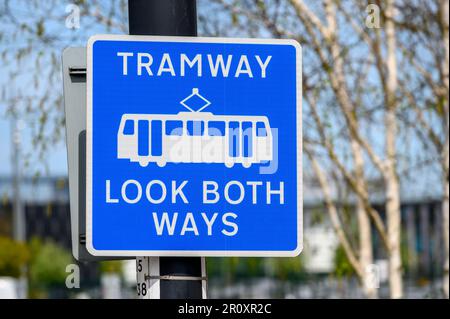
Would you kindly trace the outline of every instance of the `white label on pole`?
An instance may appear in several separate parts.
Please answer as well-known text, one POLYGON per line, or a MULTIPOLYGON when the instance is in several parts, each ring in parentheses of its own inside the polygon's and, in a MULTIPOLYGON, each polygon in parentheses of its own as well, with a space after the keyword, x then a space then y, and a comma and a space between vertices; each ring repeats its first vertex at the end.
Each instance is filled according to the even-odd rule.
POLYGON ((150 295, 148 289, 148 280, 146 280, 146 277, 148 277, 150 273, 149 260, 149 258, 145 257, 137 257, 136 260, 137 288, 137 298, 140 299, 150 299, 150 295))
POLYGON ((159 257, 136 257, 137 290, 137 295, 138 299, 160 299, 159 261, 159 257))

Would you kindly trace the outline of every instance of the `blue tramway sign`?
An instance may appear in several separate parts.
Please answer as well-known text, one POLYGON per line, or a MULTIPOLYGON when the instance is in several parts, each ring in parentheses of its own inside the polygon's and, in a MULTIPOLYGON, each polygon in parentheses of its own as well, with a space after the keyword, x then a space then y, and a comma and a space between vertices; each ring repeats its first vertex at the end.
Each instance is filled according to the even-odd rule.
POLYGON ((88 45, 87 106, 87 248, 91 254, 101 256, 296 256, 302 250, 302 232, 301 47, 296 41, 288 40, 198 38, 98 35, 90 38, 88 45))

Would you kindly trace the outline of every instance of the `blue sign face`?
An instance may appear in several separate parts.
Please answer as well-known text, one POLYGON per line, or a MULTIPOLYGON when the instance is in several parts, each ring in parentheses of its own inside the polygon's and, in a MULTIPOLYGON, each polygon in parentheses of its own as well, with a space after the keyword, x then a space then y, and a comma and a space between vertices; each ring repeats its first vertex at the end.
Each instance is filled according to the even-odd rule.
POLYGON ((92 37, 88 42, 87 162, 87 247, 91 254, 107 256, 296 256, 302 249, 301 130, 301 47, 296 41, 287 40, 155 37, 102 35, 92 37))

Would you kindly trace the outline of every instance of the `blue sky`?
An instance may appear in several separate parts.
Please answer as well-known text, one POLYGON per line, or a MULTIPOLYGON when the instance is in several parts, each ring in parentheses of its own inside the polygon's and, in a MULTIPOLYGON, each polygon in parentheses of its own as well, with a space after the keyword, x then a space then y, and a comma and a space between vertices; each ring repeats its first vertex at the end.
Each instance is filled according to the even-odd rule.
MULTIPOLYGON (((42 175, 59 176, 67 174, 67 163, 65 142, 63 138, 58 144, 49 146, 51 147, 46 153, 45 162, 36 158, 32 159, 24 169, 24 175, 32 176, 38 172, 42 175)), ((11 138, 10 134, 11 128, 11 120, 5 113, 7 106, 0 103, 0 176, 10 175, 11 171, 11 138)), ((84 45, 89 35, 100 33, 124 33, 117 30, 106 31, 104 27, 97 24, 92 27, 83 27, 88 20, 88 17, 81 16, 81 28, 77 30, 68 30, 64 27, 64 20, 52 21, 54 23, 45 27, 51 30, 58 30, 58 32, 76 37, 76 42, 69 42, 73 46, 77 46, 84 45)), ((434 167, 427 166, 420 169, 415 170, 411 180, 405 180, 409 190, 413 185, 421 190, 416 191, 422 193, 436 193, 436 190, 440 190, 439 170, 434 167)), ((36 124, 37 119, 26 119, 24 125, 24 129, 22 133, 23 154, 33 154, 33 147, 31 140, 33 133, 31 129, 32 124, 36 124)), ((417 139, 413 138, 406 143, 411 149, 413 153, 425 153, 417 139)), ((6 89, 12 83, 6 78, 7 72, 0 73, 0 81, 1 85, 6 84, 6 89)), ((50 50, 55 50, 59 53, 68 44, 59 42, 52 48, 47 48, 50 50)), ((65 8, 66 2, 62 2, 62 5, 55 9, 57 13, 62 16, 66 16, 65 8)), ((13 50, 21 46, 21 41, 10 41, 7 45, 13 50)), ((372 140, 382 140, 382 135, 379 130, 373 130, 372 140)), ((25 10, 25 2, 19 2, 19 10, 25 10)), ((6 41, 2 41, 1 46, 4 48, 6 41)), ((3 71, 9 66, 2 65, 3 71)), ((3 31, 8 31, 2 23, 3 31)), ((60 88, 57 89, 62 91, 62 86, 59 82, 60 88)), ((307 56, 306 50, 303 56, 307 56)), ((44 80, 42 85, 46 85, 44 80)), ((28 89, 29 86, 23 85, 28 89)), ((404 148, 405 144, 400 146, 404 148)))
MULTIPOLYGON (((28 166, 24 168, 24 175, 33 175, 39 171, 44 175, 55 176, 67 175, 67 161, 65 144, 61 142, 52 147, 51 151, 47 153, 47 162, 48 172, 45 171, 41 161, 32 161, 28 166)), ((0 172, 0 176, 9 176, 11 173, 11 165, 12 161, 11 154, 12 144, 11 133, 11 119, 5 115, 4 110, 0 115, 0 172)), ((30 130, 26 128, 27 124, 25 121, 25 128, 24 128, 21 140, 24 154, 31 154, 33 149, 30 137, 31 135, 30 130)))
MULTIPOLYGON (((34 87, 33 77, 36 72, 37 55, 33 53, 24 56, 20 64, 2 61, 2 71, 0 75, 0 84, 7 95, 22 89, 26 96, 41 95, 52 84, 47 81, 47 72, 49 68, 44 65, 50 61, 50 56, 53 52, 58 60, 64 48, 68 46, 84 46, 89 36, 98 33, 118 33, 117 30, 106 31, 104 26, 97 23, 92 26, 92 17, 81 16, 79 29, 66 29, 66 19, 69 15, 66 6, 72 2, 61 1, 60 5, 48 9, 45 3, 39 4, 42 10, 31 16, 34 6, 29 7, 27 1, 17 1, 16 6, 12 7, 16 19, 22 23, 28 23, 32 29, 45 11, 51 17, 45 21, 44 28, 50 37, 55 36, 60 38, 49 46, 25 31, 19 32, 16 25, 6 20, 1 22, 0 33, 3 37, 0 43, 0 52, 7 51, 12 57, 21 49, 28 46, 29 39, 35 53, 43 50, 45 58, 40 62, 43 66, 40 76, 45 80, 39 79, 39 87, 34 87), (15 71, 20 67, 18 77, 10 80, 8 71, 15 71)), ((23 175, 32 176, 38 173, 42 176, 56 176, 67 175, 67 161, 65 139, 61 138, 57 144, 50 145, 44 159, 32 158, 24 167, 23 175)), ((0 105, 0 176, 11 175, 11 118, 5 111, 12 105, 5 105, 5 100, 1 97, 0 105)), ((32 142, 39 119, 37 102, 33 104, 33 113, 27 114, 24 110, 26 106, 26 102, 15 105, 19 110, 20 117, 23 121, 24 128, 21 135, 22 139, 23 155, 33 155, 34 147, 32 142)), ((57 109, 52 101, 45 103, 44 108, 52 111, 50 118, 57 112, 61 112, 62 104, 57 109)), ((53 89, 62 92, 62 78, 58 78, 60 71, 59 69, 53 89)), ((46 135, 50 132, 53 123, 47 127, 46 135)))

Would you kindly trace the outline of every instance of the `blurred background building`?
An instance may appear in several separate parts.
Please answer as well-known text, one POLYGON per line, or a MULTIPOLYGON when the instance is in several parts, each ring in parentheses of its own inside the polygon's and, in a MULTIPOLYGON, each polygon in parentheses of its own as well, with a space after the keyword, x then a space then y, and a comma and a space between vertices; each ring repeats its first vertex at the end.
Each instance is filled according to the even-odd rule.
MULTIPOLYGON (((266 298, 270 297, 315 298, 364 297, 346 259, 342 252, 324 206, 319 186, 315 180, 304 180, 304 250, 300 256, 295 258, 208 258, 210 297, 237 297, 266 298)), ((404 261, 405 287, 406 297, 440 297, 439 281, 442 276, 443 250, 442 243, 441 210, 439 198, 418 198, 402 203, 402 234, 402 257, 404 261)), ((27 243, 36 240, 53 243, 71 254, 70 216, 69 207, 68 181, 66 177, 23 178, 20 186, 25 214, 27 243)), ((48 288, 49 296, 58 297, 84 296, 81 291, 87 292, 85 296, 102 297, 101 287, 103 270, 102 264, 93 262, 80 263, 80 289, 68 290, 62 280, 58 285, 48 288)), ((0 236, 12 237, 12 178, 3 176, 0 179, 0 236)), ((380 297, 388 297, 386 282, 386 255, 377 243, 376 232, 373 232, 374 254, 381 286, 380 297)), ((122 278, 123 296, 134 297, 134 260, 123 263, 117 271, 122 278)), ((354 218, 352 199, 340 203, 342 209, 347 212, 349 231, 354 218)), ((380 200, 378 205, 382 215, 383 204, 380 200)), ((335 189, 334 196, 337 201, 340 195, 335 189)))
MULTIPOLYGON (((198 35, 213 37, 270 38, 295 38, 303 47, 303 94, 304 252, 297 258, 208 258, 209 297, 348 298, 380 297, 385 298, 448 298, 448 236, 449 54, 449 0, 402 1, 398 0, 368 1, 284 0, 280 1, 220 0, 198 0, 198 35), (362 289, 361 282, 373 278, 378 290, 362 289), (380 233, 391 238, 390 244, 380 238, 380 233), (339 218, 330 219, 334 210, 339 218), (401 219, 401 232, 396 226, 401 219)), ((90 35, 103 33, 128 34, 127 0, 107 1, 14 0, 0 2, 0 59, 3 67, 0 79, 0 291, 11 291, 14 280, 20 282, 19 297, 45 298, 50 297, 135 297, 135 261, 80 264, 80 289, 66 289, 66 265, 74 263, 71 253, 65 137, 65 120, 62 92, 61 52, 68 46, 84 47, 90 35)))

